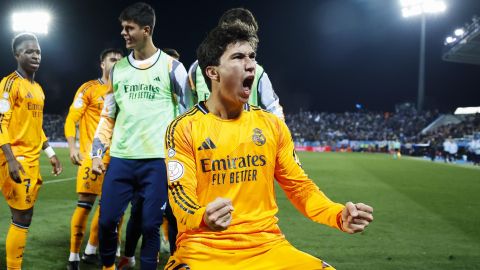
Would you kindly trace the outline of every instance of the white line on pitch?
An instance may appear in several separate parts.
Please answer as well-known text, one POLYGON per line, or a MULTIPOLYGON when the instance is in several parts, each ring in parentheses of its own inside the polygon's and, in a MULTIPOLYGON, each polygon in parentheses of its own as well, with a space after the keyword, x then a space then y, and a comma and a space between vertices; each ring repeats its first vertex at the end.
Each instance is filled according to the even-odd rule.
POLYGON ((63 182, 70 181, 76 179, 76 177, 71 177, 69 178, 56 179, 54 180, 44 181, 43 185, 44 184, 49 184, 63 182))

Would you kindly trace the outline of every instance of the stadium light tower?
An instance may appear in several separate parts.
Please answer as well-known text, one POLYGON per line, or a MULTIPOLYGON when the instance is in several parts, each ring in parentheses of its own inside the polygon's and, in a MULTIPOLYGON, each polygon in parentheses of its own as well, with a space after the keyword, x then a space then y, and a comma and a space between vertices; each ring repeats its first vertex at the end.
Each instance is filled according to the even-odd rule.
POLYGON ((31 32, 41 34, 48 34, 48 25, 51 19, 49 13, 42 11, 33 11, 31 12, 17 12, 13 13, 11 18, 12 20, 12 28, 14 32, 31 32))
POLYGON ((443 1, 439 0, 400 0, 402 8, 402 15, 406 18, 414 16, 421 16, 421 30, 420 45, 419 68, 418 88, 417 103, 417 110, 420 111, 423 109, 424 98, 425 94, 425 47, 426 25, 426 14, 437 13, 446 11, 446 5, 443 1))

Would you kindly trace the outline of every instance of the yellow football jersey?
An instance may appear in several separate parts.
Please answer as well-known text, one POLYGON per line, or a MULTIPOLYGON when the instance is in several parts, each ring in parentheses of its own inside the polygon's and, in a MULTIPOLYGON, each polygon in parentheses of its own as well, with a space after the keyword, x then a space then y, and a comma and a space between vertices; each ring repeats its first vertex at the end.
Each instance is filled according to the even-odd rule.
MULTIPOLYGON (((40 85, 22 77, 21 74, 16 71, 5 77, 0 81, 0 119, 1 123, 0 130, 0 145, 10 143, 13 152, 17 159, 32 163, 38 163, 39 154, 44 142, 47 140, 42 127, 43 121, 43 111, 45 95, 40 85)), ((0 155, 0 159, 6 160, 4 155, 0 155)))
POLYGON ((166 157, 169 181, 169 199, 178 223, 178 233, 177 245, 182 246, 198 243, 214 248, 227 249, 251 248, 266 244, 282 241, 284 237, 277 224, 278 220, 275 216, 278 210, 274 189, 274 179, 278 182, 296 208, 307 217, 317 222, 337 228, 341 228, 341 212, 345 206, 331 201, 321 192, 314 182, 310 180, 302 168, 294 150, 293 140, 287 126, 276 116, 257 107, 246 104, 245 109, 237 119, 226 120, 209 113, 202 101, 189 111, 176 119, 169 126, 166 136, 166 157), (234 208, 232 221, 227 230, 220 232, 212 232, 202 223, 206 205, 219 197, 231 199, 234 208))
POLYGON ((91 151, 93 138, 98 124, 103 107, 106 93, 108 88, 100 79, 85 82, 76 92, 73 103, 70 107, 65 123, 64 132, 65 130, 65 137, 76 137, 76 125, 78 122, 80 135, 79 141, 80 145, 80 152, 88 157, 91 151))

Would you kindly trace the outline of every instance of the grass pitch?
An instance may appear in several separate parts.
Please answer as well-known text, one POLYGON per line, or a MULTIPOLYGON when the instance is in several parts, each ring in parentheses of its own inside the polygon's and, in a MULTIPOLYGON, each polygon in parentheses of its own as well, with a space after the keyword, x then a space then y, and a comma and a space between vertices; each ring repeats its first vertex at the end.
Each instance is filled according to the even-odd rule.
MULTIPOLYGON (((374 207, 374 221, 363 234, 349 235, 310 221, 297 212, 285 196, 282 190, 277 186, 277 198, 280 210, 278 214, 280 225, 288 240, 299 249, 321 258, 340 269, 480 269, 480 203, 478 199, 480 191, 480 169, 415 160, 406 157, 396 161, 389 156, 381 154, 324 153, 299 153, 303 166, 309 175, 332 200, 343 203, 347 201, 364 202, 374 207)), ((70 218, 76 204, 75 182, 76 168, 69 162, 67 149, 56 149, 64 167, 62 176, 52 177, 49 163, 42 153, 41 170, 44 181, 35 209, 24 258, 23 269, 65 269, 69 251, 70 218)), ((0 269, 5 269, 5 238, 10 221, 10 213, 4 199, 0 199, 0 269)), ((101 268, 82 265, 83 270, 101 268)), ((167 258, 162 254, 160 270, 167 258)))

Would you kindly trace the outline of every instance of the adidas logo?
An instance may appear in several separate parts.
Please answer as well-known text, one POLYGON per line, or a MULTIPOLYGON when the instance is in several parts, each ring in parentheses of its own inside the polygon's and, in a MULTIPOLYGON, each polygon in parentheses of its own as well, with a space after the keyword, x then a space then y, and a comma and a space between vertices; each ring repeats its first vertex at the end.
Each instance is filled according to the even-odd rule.
POLYGON ((216 145, 212 142, 210 138, 208 138, 200 145, 202 146, 198 147, 198 150, 216 149, 216 145))
POLYGON ((154 81, 161 81, 159 76, 158 76, 154 78, 154 81))
POLYGON ((33 96, 29 91, 26 96, 26 98, 33 98, 33 96))

